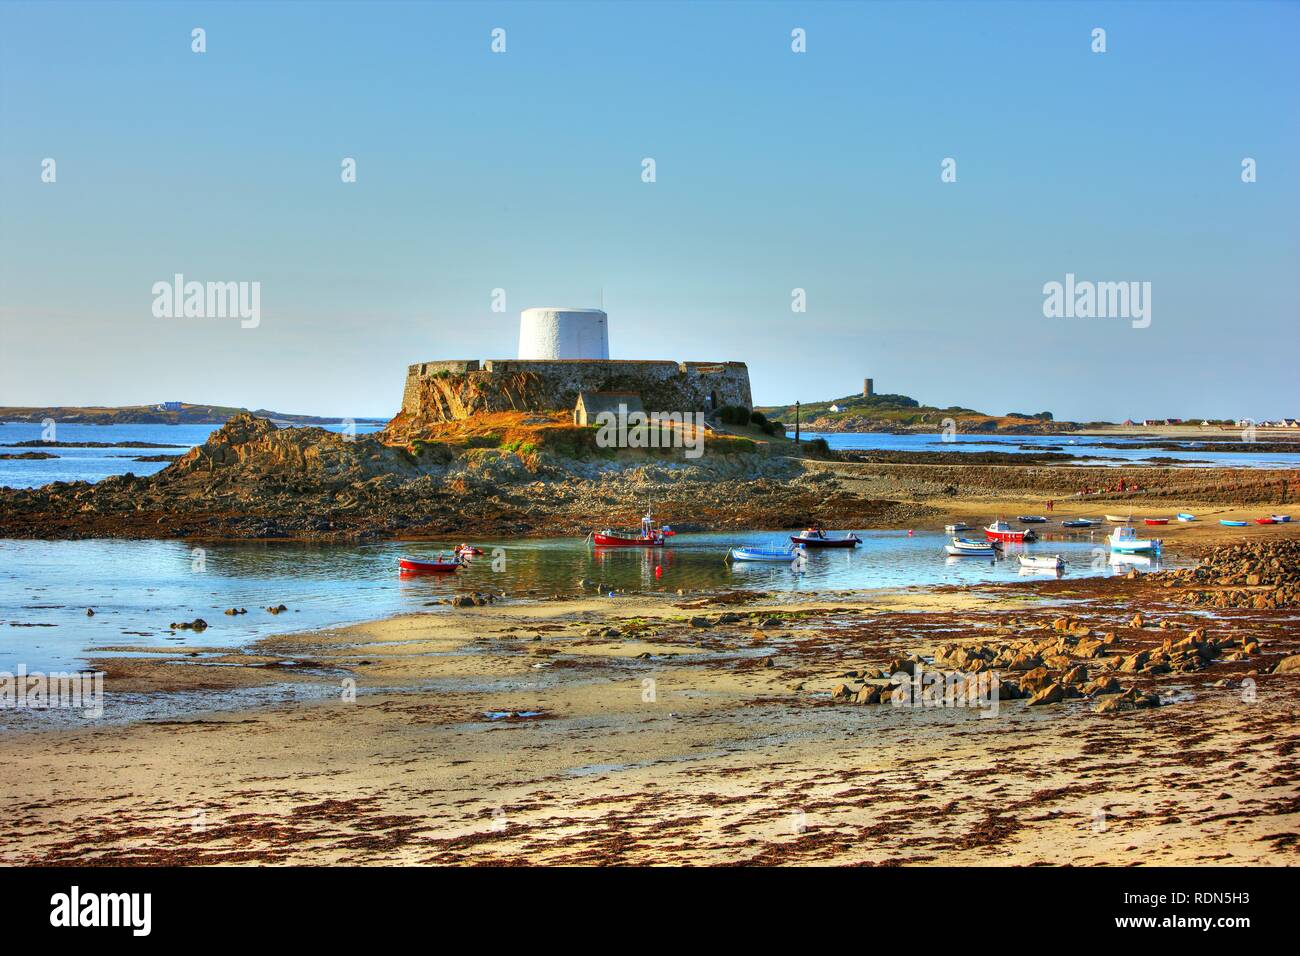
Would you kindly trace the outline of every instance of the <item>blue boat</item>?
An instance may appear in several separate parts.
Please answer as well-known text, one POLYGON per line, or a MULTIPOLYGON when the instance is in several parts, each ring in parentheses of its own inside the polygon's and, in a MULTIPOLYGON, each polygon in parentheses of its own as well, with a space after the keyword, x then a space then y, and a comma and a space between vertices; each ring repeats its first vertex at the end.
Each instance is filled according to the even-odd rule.
POLYGON ((790 562, 805 556, 805 552, 799 548, 732 547, 728 553, 728 557, 738 561, 790 562))
POLYGON ((1246 521, 1236 520, 1220 519, 1219 523, 1224 526, 1233 527, 1247 527, 1250 523, 1246 521))

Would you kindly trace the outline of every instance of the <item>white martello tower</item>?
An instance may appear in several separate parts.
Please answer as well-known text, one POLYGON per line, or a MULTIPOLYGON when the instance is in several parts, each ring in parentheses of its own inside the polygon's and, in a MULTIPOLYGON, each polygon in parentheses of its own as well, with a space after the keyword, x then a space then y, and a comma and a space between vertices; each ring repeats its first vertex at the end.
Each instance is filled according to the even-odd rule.
POLYGON ((522 360, 584 359, 591 360, 609 360, 607 314, 600 309, 530 308, 521 312, 518 358, 522 360))

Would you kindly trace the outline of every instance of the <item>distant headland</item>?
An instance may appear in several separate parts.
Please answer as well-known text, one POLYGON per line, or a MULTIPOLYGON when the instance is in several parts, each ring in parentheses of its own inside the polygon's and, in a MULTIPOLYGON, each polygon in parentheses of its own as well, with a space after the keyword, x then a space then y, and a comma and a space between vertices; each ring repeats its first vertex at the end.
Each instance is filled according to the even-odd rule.
POLYGON ((84 424, 103 425, 128 424, 222 424, 239 415, 250 414, 276 422, 297 425, 322 425, 339 423, 348 420, 360 424, 383 424, 386 419, 329 417, 285 413, 262 409, 251 410, 246 408, 169 401, 155 404, 111 407, 105 406, 60 406, 32 407, 0 406, 0 422, 42 422, 50 419, 61 424, 84 424))

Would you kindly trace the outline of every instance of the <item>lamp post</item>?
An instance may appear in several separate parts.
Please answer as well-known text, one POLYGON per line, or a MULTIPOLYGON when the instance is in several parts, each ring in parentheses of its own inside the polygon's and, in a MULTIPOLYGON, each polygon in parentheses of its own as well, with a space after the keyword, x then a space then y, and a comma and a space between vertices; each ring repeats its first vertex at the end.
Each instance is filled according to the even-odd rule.
POLYGON ((796 400, 795 407, 796 414, 795 437, 796 446, 798 451, 801 442, 800 435, 800 402, 796 400))

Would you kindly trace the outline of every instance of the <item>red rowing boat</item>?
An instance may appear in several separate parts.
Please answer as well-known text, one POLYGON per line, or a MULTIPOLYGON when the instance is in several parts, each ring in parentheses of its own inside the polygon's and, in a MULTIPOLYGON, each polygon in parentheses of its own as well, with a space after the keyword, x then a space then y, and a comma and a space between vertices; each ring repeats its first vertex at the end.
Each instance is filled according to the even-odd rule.
POLYGON ((1166 525, 1170 522, 1168 518, 1145 518, 1143 522, 1147 525, 1166 525))
POLYGON ((1255 519, 1255 523, 1262 525, 1269 525, 1279 523, 1271 517, 1263 517, 1255 519))
POLYGON ((399 568, 402 573, 438 573, 453 572, 459 569, 462 564, 458 561, 419 561, 408 558, 399 558, 399 568))

